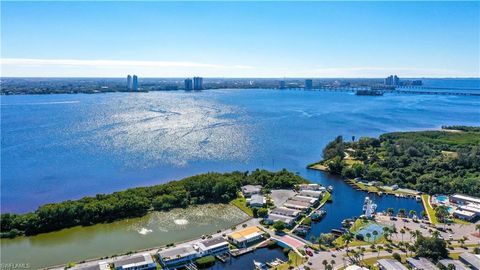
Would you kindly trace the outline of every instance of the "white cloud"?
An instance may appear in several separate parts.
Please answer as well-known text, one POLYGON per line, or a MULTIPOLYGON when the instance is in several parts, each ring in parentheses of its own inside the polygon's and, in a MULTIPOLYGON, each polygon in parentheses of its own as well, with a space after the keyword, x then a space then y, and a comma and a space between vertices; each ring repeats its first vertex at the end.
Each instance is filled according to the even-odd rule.
POLYGON ((183 61, 147 61, 125 60, 89 60, 67 59, 41 59, 19 58, 2 58, 0 62, 2 66, 65 66, 88 67, 107 67, 111 68, 120 67, 172 67, 195 68, 210 68, 233 69, 251 69, 251 66, 235 65, 222 65, 203 63, 183 61))
POLYGON ((316 68, 302 71, 306 75, 317 77, 335 77, 358 78, 381 78, 393 74, 395 74, 401 77, 478 77, 479 74, 474 72, 466 72, 462 70, 456 70, 433 68, 398 67, 333 67, 329 68, 316 68))
POLYGON ((127 74, 135 74, 145 77, 187 77, 192 76, 217 77, 297 77, 326 78, 342 77, 347 78, 382 78, 391 74, 396 74, 401 77, 479 77, 479 72, 433 68, 391 67, 366 66, 352 67, 334 67, 304 66, 285 62, 279 65, 271 66, 267 63, 263 66, 230 65, 182 61, 148 61, 126 60, 89 60, 67 59, 42 59, 20 58, 0 58, 2 76, 23 77, 121 77, 127 74))

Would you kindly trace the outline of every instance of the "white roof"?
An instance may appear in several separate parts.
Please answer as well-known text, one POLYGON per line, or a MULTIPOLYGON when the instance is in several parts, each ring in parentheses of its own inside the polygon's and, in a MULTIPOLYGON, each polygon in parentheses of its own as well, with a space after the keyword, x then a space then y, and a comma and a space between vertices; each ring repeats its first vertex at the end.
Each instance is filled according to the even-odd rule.
POLYGON ((453 194, 455 195, 450 196, 457 199, 461 199, 467 201, 474 202, 478 204, 480 204, 480 198, 478 198, 470 196, 458 194, 453 194))
POLYGON ((468 217, 472 217, 476 215, 476 213, 470 211, 464 210, 458 210, 458 209, 454 211, 454 214, 460 215, 468 217))
POLYGON ((437 270, 440 269, 431 262, 425 258, 417 258, 419 259, 411 258, 407 258, 407 261, 413 268, 417 269, 428 270, 437 270))
POLYGON ((480 208, 475 207, 475 205, 474 204, 471 204, 467 205, 463 205, 459 206, 460 209, 476 213, 480 213, 480 208))
POLYGON ((252 195, 252 196, 250 200, 250 204, 264 204, 265 202, 265 197, 261 195, 256 194, 252 195))
POLYGON ((346 266, 345 270, 368 270, 368 268, 362 267, 355 265, 351 265, 347 267, 346 266))
POLYGON ((409 270, 405 266, 396 260, 392 259, 380 259, 379 261, 378 259, 378 264, 383 265, 381 266, 387 270, 409 270))
POLYGON ((263 186, 257 185, 246 185, 242 187, 242 191, 247 193, 256 192, 260 192, 260 191, 262 187, 263 186))
POLYGON ((469 264, 476 268, 476 269, 480 269, 480 259, 478 255, 476 255, 469 253, 463 253, 459 255, 460 258, 467 262, 467 264, 469 264))
POLYGON ((159 252, 158 253, 161 258, 166 261, 174 259, 181 258, 196 254, 198 252, 190 245, 184 245, 186 246, 181 246, 163 250, 159 252))
POLYGON ((145 260, 134 263, 127 264, 121 266, 125 269, 126 268, 132 268, 145 265, 148 264, 155 263, 150 255, 151 254, 146 253, 141 255, 145 258, 143 259, 145 260))
POLYGON ((269 214, 268 218, 273 221, 281 221, 286 223, 289 224, 293 221, 293 218, 291 217, 281 215, 273 214, 269 214))
POLYGON ((439 260, 439 263, 446 267, 448 267, 449 264, 453 264, 454 265, 456 270, 467 270, 471 269, 469 268, 459 261, 458 260, 442 259, 444 260, 439 260))

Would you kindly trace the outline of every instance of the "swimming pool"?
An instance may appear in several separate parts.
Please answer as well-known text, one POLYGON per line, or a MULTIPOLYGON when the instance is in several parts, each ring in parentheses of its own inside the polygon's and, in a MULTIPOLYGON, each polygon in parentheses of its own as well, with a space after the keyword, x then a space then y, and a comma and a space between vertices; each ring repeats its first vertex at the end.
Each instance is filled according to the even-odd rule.
POLYGON ((439 195, 435 197, 435 200, 438 202, 436 203, 444 204, 448 203, 449 199, 448 196, 444 195, 439 195))
POLYGON ((381 225, 374 223, 372 223, 370 224, 359 230, 358 230, 356 234, 361 235, 362 235, 364 239, 369 241, 373 240, 377 240, 379 238, 383 235, 383 228, 381 225), (376 231, 379 233, 376 235, 374 235, 373 232, 376 231), (370 235, 370 237, 368 239, 367 234, 368 232, 370 235))

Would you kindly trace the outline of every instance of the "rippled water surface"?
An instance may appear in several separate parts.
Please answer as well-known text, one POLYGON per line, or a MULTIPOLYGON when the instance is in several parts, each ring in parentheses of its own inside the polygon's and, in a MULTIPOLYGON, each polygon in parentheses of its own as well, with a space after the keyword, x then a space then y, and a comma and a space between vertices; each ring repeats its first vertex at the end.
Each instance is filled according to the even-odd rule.
POLYGON ((258 90, 214 90, 193 93, 175 92, 127 93, 24 96, 1 96, 1 119, 2 137, 1 143, 2 211, 23 212, 33 210, 40 204, 108 192, 135 186, 155 184, 201 172, 214 171, 249 170, 260 167, 271 169, 287 168, 305 174, 305 165, 321 158, 321 148, 336 135, 353 136, 375 136, 387 131, 430 129, 446 124, 479 124, 480 97, 411 95, 386 95, 382 97, 357 96, 347 93, 258 90))

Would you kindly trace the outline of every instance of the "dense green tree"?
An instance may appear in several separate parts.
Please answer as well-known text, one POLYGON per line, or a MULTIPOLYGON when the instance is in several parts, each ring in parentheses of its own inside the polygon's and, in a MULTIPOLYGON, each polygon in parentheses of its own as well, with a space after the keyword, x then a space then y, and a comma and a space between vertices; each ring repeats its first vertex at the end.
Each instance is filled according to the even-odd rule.
POLYGON ((263 218, 267 216, 268 216, 268 210, 265 208, 259 208, 257 212, 257 214, 258 216, 263 218))
POLYGON ((345 154, 345 149, 342 136, 337 136, 333 141, 327 144, 323 151, 323 158, 326 160, 334 158, 338 156, 342 159, 344 158, 345 154))
POLYGON ((343 167, 344 169, 345 164, 341 157, 339 156, 337 156, 330 160, 327 165, 330 172, 336 174, 341 174, 343 167))
POLYGON ((1 237, 12 237, 23 234, 29 235, 52 231, 79 225, 89 225, 102 222, 109 222, 120 219, 145 215, 151 209, 165 211, 173 208, 184 207, 191 205, 207 203, 227 203, 236 197, 242 185, 249 184, 260 184, 268 188, 292 188, 301 183, 307 183, 305 179, 286 170, 271 172, 264 170, 257 170, 251 173, 246 172, 218 173, 209 173, 192 176, 178 181, 174 181, 159 185, 147 187, 133 188, 110 194, 98 194, 93 197, 85 197, 79 200, 43 205, 34 212, 23 214, 15 214, 5 213, 1 215, 1 237))
POLYGON ((323 164, 329 167, 330 172, 350 178, 357 177, 383 182, 388 185, 397 184, 402 187, 416 189, 429 194, 444 194, 461 193, 480 197, 480 127, 462 127, 457 129, 463 132, 430 131, 389 133, 381 135, 379 139, 371 138, 361 138, 356 142, 344 142, 339 137, 328 144, 324 151, 324 157, 323 164), (363 163, 355 163, 350 166, 342 162, 344 156, 339 153, 345 149, 349 149, 348 152, 355 158, 363 163), (339 146, 342 141, 343 147, 339 146))
POLYGON ((273 227, 275 230, 275 231, 279 232, 283 231, 286 227, 286 224, 284 222, 280 221, 276 221, 275 223, 274 221, 273 227))
POLYGON ((448 257, 448 251, 446 241, 442 239, 434 237, 425 237, 421 236, 416 239, 415 246, 416 256, 421 257, 425 257, 434 261, 438 261, 440 259, 448 257))

